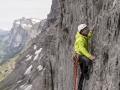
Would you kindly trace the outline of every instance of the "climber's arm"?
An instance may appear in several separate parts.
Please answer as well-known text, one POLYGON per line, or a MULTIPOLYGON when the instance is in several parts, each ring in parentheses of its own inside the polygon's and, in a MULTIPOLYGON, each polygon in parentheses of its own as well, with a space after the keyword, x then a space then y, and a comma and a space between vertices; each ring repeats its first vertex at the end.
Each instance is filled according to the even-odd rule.
POLYGON ((91 31, 90 29, 90 33, 89 31, 87 38, 88 36, 88 39, 90 39, 92 35, 94 30, 95 30, 95 29, 94 25, 91 31))

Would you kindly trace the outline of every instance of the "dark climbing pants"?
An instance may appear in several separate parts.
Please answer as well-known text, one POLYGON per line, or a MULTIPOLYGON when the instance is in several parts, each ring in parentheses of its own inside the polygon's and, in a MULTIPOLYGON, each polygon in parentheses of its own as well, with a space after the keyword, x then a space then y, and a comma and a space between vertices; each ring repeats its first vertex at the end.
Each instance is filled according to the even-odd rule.
POLYGON ((82 90, 82 86, 84 79, 83 73, 84 74, 86 74, 88 71, 88 67, 91 61, 90 59, 85 56, 79 56, 79 58, 80 68, 83 74, 81 76, 78 86, 78 90, 82 90))
POLYGON ((83 55, 81 56, 79 56, 80 68, 82 72, 83 74, 84 72, 84 74, 88 72, 88 67, 91 61, 90 59, 83 55))

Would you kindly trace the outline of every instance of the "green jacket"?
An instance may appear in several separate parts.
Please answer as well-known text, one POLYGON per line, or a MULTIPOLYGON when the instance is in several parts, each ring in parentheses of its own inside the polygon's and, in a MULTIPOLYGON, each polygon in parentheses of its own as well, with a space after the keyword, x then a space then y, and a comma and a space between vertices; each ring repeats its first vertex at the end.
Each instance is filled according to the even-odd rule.
POLYGON ((76 35, 76 40, 74 44, 74 48, 75 52, 79 54, 80 55, 84 55, 89 58, 91 55, 89 52, 89 44, 88 40, 91 38, 93 31, 90 31, 87 36, 85 36, 81 35, 78 31, 76 35))

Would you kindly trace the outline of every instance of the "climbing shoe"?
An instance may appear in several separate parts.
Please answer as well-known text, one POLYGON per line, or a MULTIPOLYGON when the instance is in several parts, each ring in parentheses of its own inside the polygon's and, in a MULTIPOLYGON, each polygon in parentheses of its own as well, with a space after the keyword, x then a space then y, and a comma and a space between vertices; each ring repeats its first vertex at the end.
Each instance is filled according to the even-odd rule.
POLYGON ((82 88, 77 89, 80 90, 82 90, 82 88))
POLYGON ((78 90, 82 90, 82 87, 79 87, 78 90))
POLYGON ((87 80, 89 80, 89 75, 87 74, 83 74, 84 78, 87 80))

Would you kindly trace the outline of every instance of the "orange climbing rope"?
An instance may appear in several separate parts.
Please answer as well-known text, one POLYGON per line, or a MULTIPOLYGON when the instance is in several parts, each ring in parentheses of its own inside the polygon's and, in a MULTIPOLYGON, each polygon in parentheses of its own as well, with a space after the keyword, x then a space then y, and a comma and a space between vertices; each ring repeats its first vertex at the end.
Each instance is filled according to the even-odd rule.
POLYGON ((78 64, 78 60, 77 56, 73 56, 74 64, 74 90, 76 90, 76 84, 77 72, 78 64))
MULTIPOLYGON (((76 86, 77 88, 76 84, 77 80, 77 76, 78 64, 78 55, 74 55, 76 56, 73 56, 74 66, 74 90, 76 90, 76 86)), ((80 73, 79 82, 79 84, 81 79, 82 73, 80 73)))

